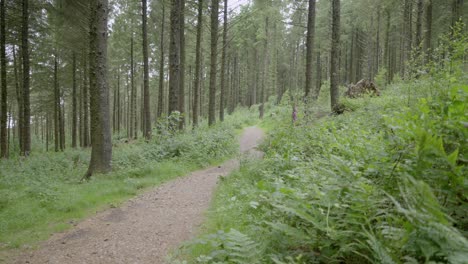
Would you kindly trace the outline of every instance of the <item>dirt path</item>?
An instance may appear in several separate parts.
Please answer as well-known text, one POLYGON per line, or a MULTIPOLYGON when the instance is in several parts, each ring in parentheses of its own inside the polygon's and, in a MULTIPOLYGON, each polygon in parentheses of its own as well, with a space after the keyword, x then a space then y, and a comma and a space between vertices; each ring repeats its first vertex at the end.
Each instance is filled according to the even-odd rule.
MULTIPOLYGON (((112 264, 149 263, 153 264, 163 263, 166 256, 169 251, 191 237, 203 220, 203 214, 210 204, 211 197, 219 176, 225 176, 238 166, 239 161, 234 159, 226 162, 220 166, 194 172, 185 177, 174 180, 130 200, 120 207, 104 211, 80 223, 74 228, 66 232, 53 235, 48 241, 42 243, 36 251, 25 253, 12 263, 48 263, 64 264, 81 263, 91 264, 98 263, 112 264)), ((264 135, 261 129, 254 127, 250 127, 245 130, 240 140, 241 152, 248 152, 254 149, 264 135)), ((259 152, 253 151, 256 156, 259 152)))

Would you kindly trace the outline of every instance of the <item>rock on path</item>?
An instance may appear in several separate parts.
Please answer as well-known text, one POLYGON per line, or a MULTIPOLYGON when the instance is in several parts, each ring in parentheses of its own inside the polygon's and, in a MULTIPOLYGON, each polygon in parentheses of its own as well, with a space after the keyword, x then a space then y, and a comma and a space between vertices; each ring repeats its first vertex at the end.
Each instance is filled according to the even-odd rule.
MULTIPOLYGON (((98 264, 163 263, 168 252, 186 240, 190 239, 193 234, 202 223, 205 210, 209 207, 211 198, 219 176, 225 176, 238 167, 239 161, 234 159, 226 162, 220 166, 194 172, 187 176, 171 181, 126 202, 121 207, 107 210, 79 223, 71 230, 53 235, 49 240, 42 243, 37 250, 25 253, 18 257, 13 263, 49 264, 73 264, 77 263, 98 264)), ((256 127, 250 127, 245 130, 240 140, 240 148, 241 152, 253 151, 263 136, 262 130, 256 127)))

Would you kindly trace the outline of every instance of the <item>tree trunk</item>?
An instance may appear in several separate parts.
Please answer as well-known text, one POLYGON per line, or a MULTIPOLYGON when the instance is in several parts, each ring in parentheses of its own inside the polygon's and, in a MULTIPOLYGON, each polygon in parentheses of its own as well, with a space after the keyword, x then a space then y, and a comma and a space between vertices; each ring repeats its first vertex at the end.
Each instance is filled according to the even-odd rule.
POLYGON ((23 74, 23 112, 24 116, 23 121, 23 131, 22 135, 23 143, 23 147, 21 151, 21 155, 28 156, 30 152, 31 148, 30 123, 31 116, 30 103, 30 73, 29 50, 29 0, 22 0, 22 40, 23 74))
POLYGON ((331 107, 334 112, 338 106, 339 96, 338 82, 339 83, 338 61, 340 41, 340 0, 332 0, 332 29, 331 52, 331 107))
POLYGON ((198 126, 200 102, 200 86, 201 64, 201 42, 202 38, 203 20, 203 0, 199 0, 198 3, 197 29, 196 49, 195 68, 194 93, 193 114, 193 125, 194 127, 198 126))
POLYGON ((20 72, 22 71, 22 67, 21 66, 22 62, 18 63, 17 64, 18 57, 22 57, 20 55, 16 56, 16 46, 13 46, 14 69, 15 81, 16 95, 17 99, 18 111, 18 119, 16 123, 15 127, 18 127, 18 137, 20 150, 24 149, 23 148, 23 121, 24 117, 23 110, 24 110, 23 105, 23 93, 22 86, 20 83, 20 72), (20 68, 19 70, 17 69, 20 68))
POLYGON ((210 72, 210 76, 209 99, 209 126, 213 125, 216 121, 215 114, 216 102, 215 104, 216 94, 217 67, 218 43, 218 32, 219 24, 218 20, 219 12, 219 0, 212 0, 211 13, 211 53, 210 72))
POLYGON ((417 5, 417 13, 416 32, 416 46, 418 51, 422 50, 421 49, 420 45, 422 44, 422 25, 423 15, 424 9, 423 0, 418 0, 417 5))
POLYGON ((59 100, 60 118, 60 147, 61 151, 64 151, 65 149, 65 105, 61 106, 61 101, 63 96, 61 92, 59 95, 59 100))
POLYGON ((227 29, 228 31, 227 22, 227 10, 228 0, 224 0, 224 10, 223 15, 224 13, 223 30, 223 42, 221 62, 221 84, 220 105, 220 122, 224 121, 224 113, 225 103, 226 97, 225 99, 226 87, 226 64, 227 42, 227 29))
POLYGON ((60 122, 61 118, 60 117, 60 97, 59 93, 58 74, 58 66, 57 55, 55 55, 54 60, 54 136, 55 148, 55 152, 59 152, 61 144, 60 143, 60 126, 61 128, 60 122))
POLYGON ((132 114, 131 113, 133 108, 131 102, 132 102, 131 91, 131 87, 129 79, 129 74, 127 70, 126 79, 126 88, 127 86, 126 93, 126 122, 127 136, 128 138, 132 138, 132 127, 131 118, 132 114))
POLYGON ((109 94, 107 82, 107 50, 108 0, 98 0, 92 5, 91 12, 91 20, 90 45, 92 49, 90 50, 91 56, 96 59, 90 62, 90 66, 91 72, 90 76, 91 110, 91 139, 92 145, 91 158, 86 178, 88 178, 95 173, 108 173, 111 169, 112 146, 111 137, 109 105, 109 94))
MULTIPOLYGON (((83 147, 83 102, 83 84, 82 84, 79 89, 78 100, 78 128, 79 146, 82 147, 83 147)), ((80 71, 79 78, 81 81, 83 78, 83 76, 82 71, 80 71)), ((45 117, 48 118, 48 116, 45 117)))
POLYGON ((454 27, 456 23, 457 22, 463 18, 463 4, 464 0, 452 0, 452 27, 454 27))
POLYGON ((168 109, 169 115, 178 110, 179 102, 180 76, 181 65, 180 64, 180 50, 181 52, 180 45, 181 47, 180 38, 180 25, 181 23, 180 18, 181 18, 179 13, 180 11, 181 0, 171 0, 171 13, 170 17, 171 23, 170 46, 170 69, 169 78, 170 76, 169 85, 169 104, 168 109))
POLYGON ((147 0, 142 0, 142 23, 143 45, 143 49, 144 71, 143 94, 143 106, 144 112, 143 110, 144 118, 143 116, 144 124, 144 129, 143 133, 146 140, 151 140, 151 119, 150 104, 149 81, 149 67, 148 50, 147 27, 147 0))
POLYGON ((401 77, 405 79, 406 73, 406 67, 405 65, 410 56, 410 52, 412 48, 412 0, 405 0, 404 5, 403 33, 402 35, 403 39, 403 49, 401 53, 402 55, 400 61, 401 66, 400 71, 401 77))
POLYGON ((131 102, 130 109, 131 113, 130 118, 130 137, 136 139, 138 135, 138 129, 137 108, 137 92, 134 81, 134 42, 133 33, 131 37, 130 60, 130 73, 131 95, 131 102))
POLYGON ((165 9, 164 0, 162 3, 162 15, 161 30, 160 51, 160 55, 159 76, 159 88, 158 99, 157 114, 157 118, 158 118, 162 117, 163 113, 163 109, 164 87, 164 69, 165 59, 164 44, 165 22, 165 9))
POLYGON ((321 87, 322 83, 322 70, 321 59, 321 55, 320 50, 317 54, 317 59, 316 64, 317 62, 316 79, 316 83, 317 99, 320 94, 321 87))
POLYGON ((121 75, 120 68, 119 66, 117 77, 117 119, 117 132, 120 133, 121 121, 121 111, 122 113, 121 107, 121 103, 120 86, 121 75))
POLYGON ((379 8, 377 23, 376 41, 375 46, 375 69, 373 77, 374 77, 379 73, 380 67, 380 60, 381 50, 380 41, 381 23, 381 12, 379 8))
POLYGON ((49 114, 47 114, 46 117, 46 133, 45 131, 46 135, 46 152, 50 151, 49 150, 49 133, 50 135, 49 131, 50 127, 49 123, 50 117, 49 119, 49 114))
POLYGON ((84 147, 88 147, 90 146, 90 142, 89 115, 89 98, 90 100, 89 91, 89 81, 88 79, 89 75, 88 71, 89 67, 89 64, 85 57, 84 62, 84 77, 83 98, 83 106, 84 116, 83 121, 84 125, 83 129, 84 137, 84 147))
POLYGON ((76 75, 76 56, 75 52, 73 52, 72 57, 72 148, 76 148, 77 146, 77 119, 78 121, 77 114, 78 116, 77 109, 77 96, 76 75))
POLYGON ((425 38, 424 48, 429 58, 431 50, 432 32, 432 23, 433 9, 432 0, 428 0, 426 6, 426 11, 425 9, 426 14, 425 25, 425 35, 424 40, 425 38))
POLYGON ((268 16, 266 16, 265 19, 265 37, 263 45, 264 50, 262 68, 262 84, 260 96, 260 103, 261 103, 259 111, 259 119, 263 119, 264 115, 265 95, 266 86, 267 82, 268 62, 268 42, 269 34, 268 30, 269 24, 268 16))
POLYGON ((117 87, 115 84, 113 94, 112 112, 112 130, 114 134, 116 133, 117 125, 117 91, 117 87))
MULTIPOLYGON (((313 70, 312 66, 313 62, 314 38, 315 32, 315 10, 316 0, 309 0, 308 20, 307 25, 307 29, 306 44, 307 48, 306 55, 306 72, 305 77, 306 81, 305 88, 305 98, 307 98, 312 90, 313 84, 312 75, 313 77, 313 70)), ((319 95, 315 89, 312 96, 315 101, 319 95)))
POLYGON ((178 101, 179 106, 179 111, 181 114, 179 124, 179 129, 182 130, 185 125, 185 66, 186 62, 185 47, 185 0, 180 0, 180 9, 179 13, 180 17, 179 22, 180 32, 179 30, 180 36, 180 68, 179 91, 178 101))
POLYGON ((387 70, 386 77, 386 83, 388 84, 390 83, 392 79, 392 75, 390 73, 390 49, 390 28, 391 18, 390 11, 386 9, 386 29, 385 38, 384 57, 384 64, 387 70))
POLYGON ((0 114, 1 112, 0 121, 0 158, 8 158, 8 150, 7 146, 8 142, 8 134, 7 136, 8 128, 7 124, 8 118, 7 112, 8 110, 7 99, 7 95, 6 64, 6 33, 5 4, 5 0, 1 0, 0 3, 0 59, 1 75, 0 79, 1 89, 1 101, 0 106, 1 104, 0 114))

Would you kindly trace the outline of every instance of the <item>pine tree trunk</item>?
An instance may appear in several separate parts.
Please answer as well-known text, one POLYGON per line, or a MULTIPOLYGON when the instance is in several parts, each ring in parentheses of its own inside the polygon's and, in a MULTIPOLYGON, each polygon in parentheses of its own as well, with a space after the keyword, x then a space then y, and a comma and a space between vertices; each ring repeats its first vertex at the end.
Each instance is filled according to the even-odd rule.
POLYGON ((170 77, 169 84, 169 102, 168 109, 169 115, 178 110, 179 102, 180 76, 181 65, 180 64, 180 50, 181 52, 180 45, 181 47, 180 38, 180 10, 181 0, 171 0, 171 12, 170 16, 171 24, 170 40, 170 44, 169 77, 170 77))
POLYGON ((201 42, 202 38, 203 20, 203 0, 199 0, 198 3, 197 29, 196 49, 195 68, 194 94, 193 115, 193 125, 194 127, 198 126, 199 119, 200 105, 200 94, 201 90, 200 88, 201 66, 201 42))
POLYGON ((83 98, 83 109, 84 115, 83 119, 84 127, 83 125, 84 141, 84 147, 89 147, 91 142, 90 141, 89 117, 89 98, 90 100, 89 91, 89 81, 88 79, 89 75, 88 71, 89 67, 89 63, 87 61, 85 56, 84 63, 84 77, 83 98))
POLYGON ((144 104, 144 86, 145 85, 141 84, 140 95, 140 100, 139 104, 140 108, 139 115, 140 125, 140 129, 143 137, 145 137, 145 133, 146 125, 145 116, 144 111, 145 113, 144 104))
POLYGON ((432 23, 433 11, 433 7, 432 0, 427 0, 426 8, 425 13, 426 11, 425 28, 425 35, 424 40, 425 38, 424 48, 426 52, 426 53, 429 57, 431 50, 432 43, 431 45, 432 38, 432 23))
POLYGON ((385 38, 384 57, 384 64, 387 70, 386 77, 386 83, 388 84, 391 82, 392 78, 391 74, 390 73, 390 55, 389 51, 390 45, 390 28, 391 18, 390 11, 386 10, 386 29, 385 38))
POLYGON ((259 119, 263 119, 264 115, 265 95, 266 86, 267 82, 268 62, 268 42, 269 34, 268 30, 269 24, 268 16, 266 16, 265 19, 265 37, 263 45, 264 52, 263 56, 262 73, 262 84, 260 98, 260 103, 261 103, 259 111, 259 119))
POLYGON ((338 104, 339 98, 338 81, 339 83, 338 61, 340 41, 340 0, 332 0, 332 29, 331 52, 331 107, 334 112, 338 104))
MULTIPOLYGON (((64 151, 65 149, 65 106, 61 106, 59 103, 60 112, 60 147, 61 151, 64 151)), ((59 97, 60 101, 58 102, 60 103, 62 96, 61 92, 59 97)))
POLYGON ((456 23, 457 22, 463 18, 463 6, 464 0, 451 0, 453 1, 452 4, 452 27, 454 27, 456 23))
POLYGON ((180 69, 179 90, 178 103, 179 111, 181 114, 179 124, 179 129, 182 130, 185 125, 185 66, 186 62, 185 47, 185 0, 180 0, 179 22, 180 32, 179 30, 180 36, 180 69))
POLYGON ((30 73, 29 50, 29 0, 22 0, 22 37, 23 77, 23 116, 23 131, 22 136, 23 144, 21 152, 21 155, 28 156, 31 150, 30 120, 31 119, 30 98, 30 73))
POLYGON ((127 136, 129 139, 132 138, 132 124, 131 119, 132 121, 132 115, 131 113, 133 108, 132 107, 132 96, 131 85, 129 79, 129 74, 127 70, 126 79, 126 87, 127 85, 126 94, 126 110, 127 108, 126 115, 126 122, 127 136))
POLYGON ((403 33, 402 35, 403 39, 403 49, 401 53, 402 55, 400 61, 401 66, 400 71, 401 77, 404 78, 406 77, 406 65, 405 65, 407 61, 410 57, 410 54, 412 47, 412 0, 405 0, 404 5, 403 33))
POLYGON ((117 86, 114 86, 113 96, 112 111, 112 130, 114 134, 116 133, 117 125, 117 90, 117 86))
POLYGON ((226 96, 225 94, 226 92, 226 65, 227 43, 227 29, 228 31, 227 22, 227 10, 228 0, 224 0, 224 10, 223 15, 224 13, 223 30, 223 42, 221 62, 221 84, 220 105, 220 121, 223 122, 224 120, 224 112, 226 96))
POLYGON ((163 109, 164 87, 164 69, 165 59, 164 44, 165 22, 165 9, 164 0, 162 3, 162 15, 161 30, 160 51, 160 55, 159 76, 159 88, 158 99, 157 114, 157 118, 158 118, 162 117, 163 113, 163 109))
POLYGON ((321 55, 320 50, 317 54, 317 58, 316 62, 317 66, 316 75, 316 83, 317 99, 320 94, 321 87, 322 83, 322 70, 321 59, 321 55))
POLYGON ((218 37, 218 32, 219 24, 218 20, 219 12, 219 0, 212 0, 211 13, 211 52, 210 69, 209 104, 209 109, 208 113, 209 117, 209 126, 213 125, 216 121, 215 113, 216 109, 216 105, 215 101, 216 97, 216 87, 217 73, 218 37))
POLYGON ((1 74, 0 78, 1 92, 0 96, 1 98, 1 104, 0 114, 1 112, 0 121, 0 158, 8 158, 8 134, 7 136, 8 128, 7 124, 8 118, 7 112, 8 110, 7 99, 7 95, 6 64, 6 31, 5 4, 5 0, 1 0, 0 3, 0 60, 1 74))
POLYGON ((55 152, 59 152, 60 148, 60 137, 60 126, 61 128, 60 122, 61 118, 60 117, 60 98, 59 94, 58 73, 58 68, 57 55, 55 55, 54 60, 54 136, 55 148, 55 152))
POLYGON ((133 33, 131 37, 130 60, 130 73, 131 95, 131 100, 130 106, 131 110, 130 121, 130 137, 136 139, 138 136, 138 129, 137 108, 137 91, 135 86, 134 73, 134 42, 133 33))
MULTIPOLYGON (((315 29, 315 10, 316 0, 309 0, 308 21, 307 26, 306 47, 307 45, 306 58, 306 70, 305 77, 306 81, 305 88, 305 98, 308 97, 313 87, 313 82, 312 78, 313 74, 313 66, 312 68, 313 60, 314 41, 315 29)), ((317 90, 314 90, 312 96, 315 101, 318 96, 317 90)))
MULTIPOLYGON (((84 147, 83 138, 84 138, 83 127, 83 87, 84 87, 83 82, 80 86, 79 90, 78 99, 78 129, 79 145, 80 147, 84 147)), ((82 82, 83 78, 83 75, 82 70, 78 71, 80 72, 79 78, 82 82)))
POLYGON ((121 107, 121 103, 120 86, 120 79, 121 77, 120 68, 118 69, 117 80, 117 92, 116 90, 117 96, 117 119, 117 127, 116 129, 118 133, 120 133, 121 125, 121 111, 122 113, 121 107))
POLYGON ((374 77, 379 73, 380 69, 380 65, 381 61, 380 59, 381 51, 380 41, 381 23, 381 13, 380 8, 378 13, 377 28, 376 36, 375 51, 375 70, 373 76, 374 77))
POLYGON ((143 49, 144 71, 144 80, 143 84, 144 86, 143 91, 144 89, 144 96, 143 94, 144 100, 143 104, 144 112, 144 136, 146 140, 150 140, 152 135, 151 134, 152 129, 151 128, 150 96, 149 89, 149 69, 148 48, 147 25, 147 0, 142 0, 142 17, 143 49))
POLYGON ((91 105, 91 137, 92 145, 91 158, 86 178, 88 178, 95 173, 108 173, 111 169, 112 146, 111 137, 109 106, 109 93, 107 81, 107 48, 108 0, 97 0, 91 9, 91 23, 92 25, 90 35, 91 51, 90 49, 91 57, 96 59, 90 62, 91 77, 90 81, 91 105))
POLYGON ((49 114, 47 114, 46 117, 46 152, 50 151, 49 150, 49 137, 50 131, 49 133, 50 127, 50 123, 49 125, 50 121, 49 114))
POLYGON ((417 5, 417 13, 416 32, 416 46, 418 51, 422 50, 421 49, 420 45, 422 44, 422 25, 423 15, 424 9, 423 0, 418 0, 417 5))
POLYGON ((15 127, 19 128, 18 129, 18 138, 20 150, 24 149, 23 148, 23 121, 24 117, 23 110, 23 94, 22 85, 20 82, 20 73, 22 70, 21 54, 16 55, 16 46, 13 46, 14 69, 15 80, 16 96, 17 98, 18 116, 15 127), (18 64, 17 62, 18 58, 21 60, 18 64))
POLYGON ((75 52, 73 52, 72 57, 72 148, 76 148, 77 146, 77 123, 78 119, 77 114, 78 116, 77 109, 77 95, 76 74, 76 56, 75 52))

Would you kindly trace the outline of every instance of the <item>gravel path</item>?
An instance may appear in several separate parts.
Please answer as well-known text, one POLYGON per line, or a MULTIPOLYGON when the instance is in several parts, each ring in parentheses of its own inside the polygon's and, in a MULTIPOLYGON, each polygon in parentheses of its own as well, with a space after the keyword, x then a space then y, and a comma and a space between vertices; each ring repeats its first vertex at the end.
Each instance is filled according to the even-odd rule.
MULTIPOLYGON (((191 238, 193 234, 202 223, 203 219, 203 214, 208 207, 219 176, 226 176, 234 169, 238 167, 239 161, 234 159, 226 162, 220 166, 194 172, 187 176, 171 181, 130 200, 118 208, 111 209, 101 212, 90 218, 79 223, 71 230, 53 235, 48 241, 42 243, 37 250, 25 253, 17 258, 13 263, 39 263, 68 264, 81 263, 91 264, 98 263, 102 264, 163 263, 168 252, 184 241, 191 238)), ((254 149, 263 136, 262 130, 256 127, 250 127, 245 130, 240 140, 240 152, 248 152, 252 151, 253 155, 260 155, 254 149)))

